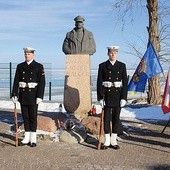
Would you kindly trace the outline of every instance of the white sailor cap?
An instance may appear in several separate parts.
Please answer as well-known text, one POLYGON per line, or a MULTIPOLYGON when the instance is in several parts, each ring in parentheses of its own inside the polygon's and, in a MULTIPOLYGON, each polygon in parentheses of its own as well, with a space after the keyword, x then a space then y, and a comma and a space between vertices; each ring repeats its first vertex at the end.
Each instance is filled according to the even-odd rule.
POLYGON ((107 47, 108 51, 109 52, 118 51, 119 47, 120 46, 109 46, 107 47))
POLYGON ((26 52, 29 53, 34 53, 35 49, 31 47, 26 47, 22 49, 24 50, 25 54, 26 52))

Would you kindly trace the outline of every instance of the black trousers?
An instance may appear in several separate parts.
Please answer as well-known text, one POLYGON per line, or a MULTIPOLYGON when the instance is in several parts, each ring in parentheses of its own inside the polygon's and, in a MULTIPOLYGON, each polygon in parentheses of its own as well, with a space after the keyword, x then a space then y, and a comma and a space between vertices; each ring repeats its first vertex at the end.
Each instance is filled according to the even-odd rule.
POLYGON ((35 132, 36 132, 37 126, 37 113, 38 105, 36 104, 34 105, 21 105, 21 109, 22 115, 24 122, 24 127, 25 131, 30 132, 28 131, 35 132))
POLYGON ((120 119, 120 114, 121 108, 119 107, 115 107, 111 108, 105 107, 104 110, 104 130, 105 134, 115 133, 119 134, 122 132, 120 132, 122 127, 121 127, 122 125, 120 119), (112 124, 112 126, 110 126, 110 121, 112 124))

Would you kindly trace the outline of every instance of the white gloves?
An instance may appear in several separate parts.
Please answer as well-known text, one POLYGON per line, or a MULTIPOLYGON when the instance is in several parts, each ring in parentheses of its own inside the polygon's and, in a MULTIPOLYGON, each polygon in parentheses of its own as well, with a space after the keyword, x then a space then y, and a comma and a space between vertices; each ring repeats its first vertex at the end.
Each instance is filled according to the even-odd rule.
MULTIPOLYGON (((18 100, 17 96, 13 96, 12 99, 13 103, 15 104, 18 100)), ((37 98, 36 100, 36 104, 38 104, 43 101, 42 100, 41 98, 37 98)))
POLYGON ((120 107, 124 107, 126 104, 126 100, 122 99, 121 99, 120 103, 120 107))
POLYGON ((36 100, 36 104, 38 104, 42 102, 42 99, 41 98, 37 98, 36 100))
POLYGON ((18 100, 17 96, 13 96, 12 98, 12 102, 15 104, 18 100))
POLYGON ((106 81, 105 81, 101 84, 105 87, 111 88, 110 87, 112 86, 112 82, 106 81))
POLYGON ((100 105, 103 109, 104 105, 104 99, 101 99, 99 102, 100 105))

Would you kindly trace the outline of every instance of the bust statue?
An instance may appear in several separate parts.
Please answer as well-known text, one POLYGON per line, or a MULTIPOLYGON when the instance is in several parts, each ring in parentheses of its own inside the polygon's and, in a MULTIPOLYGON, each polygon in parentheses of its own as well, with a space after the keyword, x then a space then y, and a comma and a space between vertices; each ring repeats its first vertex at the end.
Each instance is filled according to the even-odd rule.
POLYGON ((86 54, 93 55, 96 51, 96 45, 95 41, 93 37, 93 33, 84 28, 84 23, 85 19, 83 17, 79 16, 78 16, 74 19, 75 23, 75 28, 74 28, 69 32, 67 33, 63 43, 62 49, 65 54, 86 54))

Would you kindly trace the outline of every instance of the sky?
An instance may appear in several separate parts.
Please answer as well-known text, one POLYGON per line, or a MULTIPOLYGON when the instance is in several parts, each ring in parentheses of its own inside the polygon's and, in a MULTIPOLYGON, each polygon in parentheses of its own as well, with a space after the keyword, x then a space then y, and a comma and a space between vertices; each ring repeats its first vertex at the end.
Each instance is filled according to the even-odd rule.
POLYGON ((127 16, 127 20, 122 21, 118 14, 113 7, 114 0, 71 0, 21 0, 23 1, 15 0, 6 0, 4 1, 0 0, 0 53, 1 63, 18 63, 24 61, 23 48, 26 47, 32 47, 36 49, 35 58, 38 62, 45 63, 51 63, 53 68, 65 68, 65 61, 66 57, 62 50, 62 46, 66 33, 72 30, 75 25, 74 18, 79 15, 85 18, 84 27, 93 33, 96 44, 96 53, 91 58, 91 68, 98 68, 98 64, 108 59, 106 47, 112 45, 119 45, 119 53, 118 60, 125 62, 128 69, 132 68, 136 68, 139 63, 139 58, 130 54, 126 54, 130 50, 127 44, 131 43, 137 46, 143 55, 146 50, 148 36, 146 27, 148 24, 148 15, 146 7, 146 1, 142 1, 135 6, 134 11, 131 16, 127 16))
MULTIPOLYGON (((135 57, 126 53, 127 49, 127 43, 129 42, 138 43, 139 37, 143 36, 145 42, 147 42, 147 34, 146 25, 148 24, 147 11, 144 3, 142 8, 143 12, 133 16, 134 21, 129 23, 125 22, 124 28, 121 21, 115 14, 113 6, 113 0, 71 0, 28 0, 6 0, 4 1, 0 0, 0 52, 1 63, 18 63, 24 61, 23 47, 32 47, 36 49, 35 58, 38 62, 45 63, 51 63, 53 68, 65 68, 65 61, 66 57, 62 50, 62 46, 66 33, 73 29, 75 25, 74 18, 79 15, 85 18, 84 27, 93 33, 96 44, 96 53, 91 58, 91 68, 98 68, 98 64, 108 59, 106 47, 112 45, 119 45, 119 60, 125 62, 128 68, 136 66, 140 61, 135 57), (142 18, 140 21, 138 17, 142 18), (116 22, 118 18, 119 22, 116 22)), ((139 46, 144 54, 146 50, 146 44, 140 42, 139 46)))

